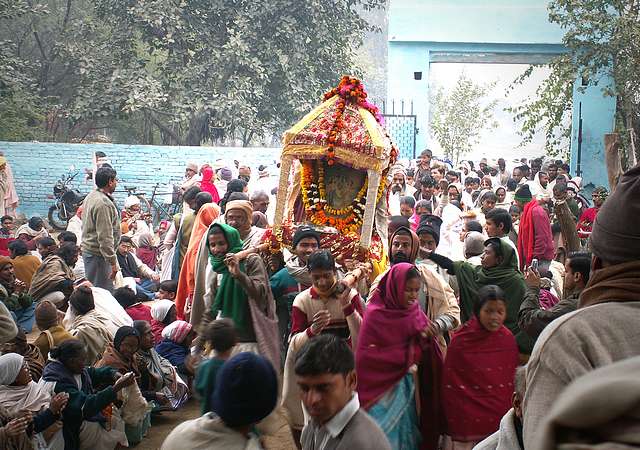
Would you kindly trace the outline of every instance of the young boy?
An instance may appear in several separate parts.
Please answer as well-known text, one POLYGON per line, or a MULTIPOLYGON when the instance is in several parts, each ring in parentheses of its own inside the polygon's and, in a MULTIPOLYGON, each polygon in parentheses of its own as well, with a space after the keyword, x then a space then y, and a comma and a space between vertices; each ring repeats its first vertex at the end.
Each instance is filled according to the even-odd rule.
POLYGON ((516 245, 518 239, 514 242, 511 237, 511 233, 513 228, 511 215, 506 210, 499 208, 495 208, 487 213, 485 217, 485 232, 489 238, 499 238, 507 243, 514 248, 516 256, 519 264, 519 256, 516 245))
POLYGON ((201 413, 204 414, 212 409, 210 404, 213 392, 216 382, 216 377, 219 370, 222 366, 231 356, 233 347, 237 344, 237 334, 232 320, 228 319, 218 319, 208 324, 203 333, 207 348, 213 350, 213 357, 202 361, 198 367, 194 383, 194 388, 200 398, 201 413))
POLYGON ((177 291, 177 287, 178 283, 174 280, 165 280, 160 284, 158 293, 156 295, 157 300, 165 299, 175 301, 177 291))

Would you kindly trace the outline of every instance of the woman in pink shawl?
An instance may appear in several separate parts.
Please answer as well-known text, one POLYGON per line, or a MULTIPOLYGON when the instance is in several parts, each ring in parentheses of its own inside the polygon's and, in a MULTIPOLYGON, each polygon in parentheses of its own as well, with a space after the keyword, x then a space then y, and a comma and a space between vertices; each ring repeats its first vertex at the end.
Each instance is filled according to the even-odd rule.
POLYGON ((368 304, 358 339, 356 354, 356 369, 358 380, 358 392, 360 403, 384 431, 394 449, 436 449, 439 435, 437 389, 439 385, 439 374, 442 369, 442 355, 433 338, 427 334, 429 320, 419 305, 418 294, 421 288, 421 279, 416 267, 407 263, 394 264, 383 277, 368 304))
POLYGON ((201 168, 202 179, 200 185, 201 191, 211 194, 213 203, 217 204, 220 202, 220 198, 219 193, 214 183, 213 176, 214 178, 214 171, 210 166, 206 165, 201 168))

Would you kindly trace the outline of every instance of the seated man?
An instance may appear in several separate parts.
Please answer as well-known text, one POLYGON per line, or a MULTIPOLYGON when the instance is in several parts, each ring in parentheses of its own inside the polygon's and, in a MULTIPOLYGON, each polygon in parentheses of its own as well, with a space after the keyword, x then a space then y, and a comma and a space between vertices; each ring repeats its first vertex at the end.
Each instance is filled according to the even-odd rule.
POLYGON ((65 244, 54 253, 47 256, 33 276, 30 288, 29 293, 34 300, 47 299, 55 303, 60 309, 64 309, 66 300, 73 290, 73 283, 75 278, 72 268, 77 260, 79 251, 78 247, 73 244, 65 244))
POLYGON ((224 364, 217 376, 216 387, 211 400, 212 410, 199 418, 183 422, 174 429, 165 440, 161 450, 181 450, 185 449, 202 450, 241 450, 262 448, 258 438, 252 431, 254 425, 269 415, 276 406, 278 391, 278 381, 276 373, 271 364, 266 358, 247 352, 242 352, 233 357, 224 364))
MULTIPOLYGON (((77 235, 72 232, 68 231, 62 231, 58 236, 59 246, 69 243, 73 244, 77 246, 78 244, 78 240, 77 235)), ((79 252, 77 261, 72 269, 76 279, 83 278, 85 277, 85 273, 84 262, 82 257, 81 252, 79 252)))
POLYGON ((36 248, 36 245, 39 239, 50 236, 44 225, 44 222, 42 218, 36 216, 31 218, 27 223, 20 226, 16 232, 16 238, 23 241, 27 244, 29 250, 33 252, 36 248))
POLYGON ((24 282, 27 288, 30 286, 33 276, 41 264, 41 260, 36 256, 32 255, 28 250, 26 243, 20 240, 14 240, 9 245, 10 256, 12 260, 16 277, 20 281, 24 282))
POLYGON ((390 450, 391 447, 387 438, 380 428, 360 406, 356 389, 355 359, 346 341, 330 334, 324 334, 311 339, 300 349, 295 362, 295 371, 297 382, 302 393, 302 402, 310 418, 303 430, 301 438, 302 450, 324 448, 359 450, 390 450))
POLYGON ((21 281, 16 278, 13 265, 12 260, 6 257, 0 257, 0 300, 10 312, 17 326, 28 333, 32 330, 35 319, 34 314, 35 307, 33 304, 33 300, 27 293, 26 285, 21 281))
POLYGON ((9 245, 14 239, 14 217, 7 215, 0 217, 0 256, 9 256, 9 245))
POLYGON ((43 261, 49 256, 55 253, 58 247, 54 239, 48 236, 39 239, 36 246, 42 261, 43 261))
POLYGON ((132 239, 127 236, 122 236, 117 251, 117 260, 123 277, 128 278, 133 278, 135 281, 136 293, 146 296, 149 300, 153 300, 155 295, 152 291, 157 289, 155 284, 160 280, 160 276, 143 263, 133 252, 134 246, 132 239))
POLYGON ((113 296, 124 309, 133 321, 139 320, 146 321, 150 323, 152 319, 150 307, 140 302, 140 298, 133 290, 128 287, 122 287, 117 289, 113 292, 113 296))

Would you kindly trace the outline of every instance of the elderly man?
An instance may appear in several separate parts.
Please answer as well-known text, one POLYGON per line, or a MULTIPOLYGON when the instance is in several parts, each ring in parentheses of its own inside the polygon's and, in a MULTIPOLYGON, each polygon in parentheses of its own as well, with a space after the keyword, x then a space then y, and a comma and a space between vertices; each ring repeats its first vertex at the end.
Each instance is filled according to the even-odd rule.
POLYGON ((565 315, 553 321, 538 338, 527 368, 527 389, 524 402, 524 433, 525 449, 541 448, 539 444, 542 423, 563 390, 575 379, 595 369, 640 354, 640 335, 638 324, 640 311, 640 230, 634 223, 640 213, 640 166, 636 166, 622 176, 615 191, 602 207, 595 221, 590 239, 592 250, 592 270, 588 284, 580 294, 577 311, 565 315))
POLYGON ((402 165, 398 164, 392 168, 392 181, 389 198, 389 211, 390 215, 400 215, 400 201, 402 197, 409 196, 413 196, 417 192, 415 188, 407 184, 406 177, 406 170, 402 165))
POLYGON ((136 293, 153 301, 155 295, 152 291, 157 290, 157 284, 160 279, 159 275, 143 263, 134 253, 134 244, 131 238, 127 236, 122 236, 117 251, 117 259, 122 272, 122 276, 126 278, 131 278, 135 280, 136 293))
POLYGON ((200 180, 198 176, 198 164, 194 162, 188 162, 186 166, 184 179, 181 185, 181 189, 182 193, 186 192, 190 187, 194 186, 198 186, 200 180))
POLYGON ((252 225, 253 207, 252 203, 247 200, 234 200, 227 203, 224 216, 224 222, 234 228, 238 231, 243 242, 243 249, 247 249, 253 247, 258 247, 266 230, 252 225))
MULTIPOLYGON (((436 271, 426 264, 418 264, 417 267, 422 280, 422 286, 418 298, 421 306, 425 311, 431 322, 430 329, 433 334, 438 336, 438 341, 442 349, 446 348, 444 335, 456 328, 460 323, 460 310, 452 289, 436 271)), ((390 239, 390 261, 391 265, 403 262, 414 264, 418 256, 420 241, 417 235, 407 227, 400 227, 392 235, 390 239)), ((376 278, 370 287, 369 298, 373 295, 386 271, 376 278)))

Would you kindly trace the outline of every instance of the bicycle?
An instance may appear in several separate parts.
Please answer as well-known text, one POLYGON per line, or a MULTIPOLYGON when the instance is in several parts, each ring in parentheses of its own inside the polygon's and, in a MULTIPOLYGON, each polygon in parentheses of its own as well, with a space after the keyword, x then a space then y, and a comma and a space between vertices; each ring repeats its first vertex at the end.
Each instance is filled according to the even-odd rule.
POLYGON ((136 186, 124 186, 120 192, 126 192, 128 196, 134 196, 138 198, 140 202, 140 214, 142 219, 151 223, 155 229, 162 220, 171 220, 175 214, 179 212, 181 207, 181 196, 178 189, 171 192, 159 192, 162 183, 155 183, 151 196, 151 200, 148 200, 145 192, 138 192, 136 186), (168 204, 157 199, 170 194, 172 195, 172 202, 168 204))

